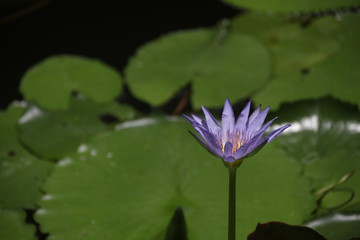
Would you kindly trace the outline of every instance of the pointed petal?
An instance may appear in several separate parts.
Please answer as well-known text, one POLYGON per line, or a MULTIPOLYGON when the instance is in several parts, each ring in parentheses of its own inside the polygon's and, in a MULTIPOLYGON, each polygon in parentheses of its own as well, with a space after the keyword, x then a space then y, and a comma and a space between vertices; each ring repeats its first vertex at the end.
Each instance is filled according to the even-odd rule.
POLYGON ((203 113, 204 113, 208 129, 210 129, 208 130, 214 134, 218 134, 220 130, 220 128, 216 120, 213 116, 206 108, 202 106, 203 113))
POLYGON ((184 114, 183 115, 183 116, 186 120, 190 122, 190 123, 192 126, 194 122, 196 122, 194 119, 184 114))
MULTIPOLYGON (((248 129, 245 133, 244 135, 245 139, 251 139, 255 137, 256 136, 258 136, 258 133, 262 132, 260 133, 264 134, 266 132, 267 128, 271 125, 273 121, 277 119, 277 117, 273 118, 273 119, 269 121, 265 124, 258 130, 256 131, 252 131, 252 129, 248 129)), ((260 138, 262 136, 261 134, 260 138)))
POLYGON ((258 115, 260 112, 260 105, 250 116, 247 123, 247 127, 249 126, 258 115))
POLYGON ((253 150, 254 148, 251 147, 258 142, 262 135, 264 134, 265 130, 261 130, 263 131, 259 131, 254 137, 250 139, 250 141, 244 144, 237 150, 235 154, 235 158, 238 159, 243 157, 253 150))
POLYGON ((244 108, 237 119, 235 126, 235 131, 239 133, 242 133, 246 128, 246 123, 247 125, 250 110, 251 102, 249 101, 244 108))
MULTIPOLYGON (((277 137, 280 134, 287 128, 291 126, 290 124, 287 124, 273 131, 265 137, 259 141, 257 141, 254 145, 250 147, 244 156, 244 158, 249 157, 255 154, 260 150, 267 144, 277 137)), ((271 121, 276 120, 274 119, 270 121, 273 122, 271 121)))
POLYGON ((217 156, 216 152, 212 151, 211 147, 210 147, 199 137, 195 134, 193 132, 189 131, 189 132, 196 140, 197 141, 199 142, 201 146, 205 148, 208 152, 217 157, 222 157, 218 155, 217 156))
POLYGON ((256 142, 248 149, 251 150, 247 152, 247 155, 251 151, 253 151, 260 146, 262 147, 263 146, 267 144, 277 137, 280 134, 287 128, 291 126, 290 124, 287 124, 273 131, 266 136, 260 140, 256 142))
POLYGON ((268 107, 267 107, 257 115, 253 121, 249 124, 248 129, 249 133, 252 134, 253 134, 259 130, 260 130, 264 122, 270 108, 268 107))
POLYGON ((204 137, 205 142, 206 142, 210 149, 212 151, 218 156, 222 156, 222 153, 218 138, 213 134, 203 127, 201 126, 199 126, 199 128, 201 132, 204 137))
POLYGON ((266 131, 267 129, 278 117, 276 117, 274 118, 263 125, 259 131, 264 130, 266 131))
POLYGON ((231 105, 228 99, 226 99, 222 115, 221 130, 222 128, 222 143, 227 142, 227 141, 232 134, 233 133, 235 117, 234 119, 234 113, 231 105))
POLYGON ((203 126, 200 124, 195 120, 188 116, 184 114, 183 113, 183 117, 190 122, 190 123, 193 127, 199 134, 201 137, 205 139, 204 134, 203 136, 202 130, 201 132, 199 126, 203 126))
POLYGON ((197 123, 202 124, 203 120, 198 116, 195 114, 191 114, 193 119, 197 122, 197 123))
POLYGON ((285 124, 285 125, 275 130, 266 136, 267 137, 268 137, 267 143, 271 142, 273 140, 279 135, 286 129, 292 125, 290 124, 285 124))

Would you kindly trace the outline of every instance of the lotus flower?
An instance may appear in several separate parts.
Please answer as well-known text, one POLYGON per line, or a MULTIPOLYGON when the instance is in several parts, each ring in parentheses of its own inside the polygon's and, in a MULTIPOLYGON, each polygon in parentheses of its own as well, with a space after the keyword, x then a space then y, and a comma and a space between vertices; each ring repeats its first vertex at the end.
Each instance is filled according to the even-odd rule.
POLYGON ((197 132, 199 136, 190 131, 191 135, 206 149, 211 153, 216 156, 223 159, 224 164, 227 166, 239 166, 244 158, 251 156, 260 150, 265 145, 273 140, 287 128, 291 125, 287 124, 271 132, 263 137, 263 136, 268 128, 276 118, 273 119, 264 124, 265 119, 270 108, 268 107, 261 111, 259 106, 249 117, 251 101, 248 102, 235 122, 234 112, 228 98, 225 102, 222 117, 221 127, 213 116, 206 108, 202 107, 203 112, 205 116, 205 120, 194 114, 191 115, 192 117, 185 115, 184 116, 191 124, 197 132))

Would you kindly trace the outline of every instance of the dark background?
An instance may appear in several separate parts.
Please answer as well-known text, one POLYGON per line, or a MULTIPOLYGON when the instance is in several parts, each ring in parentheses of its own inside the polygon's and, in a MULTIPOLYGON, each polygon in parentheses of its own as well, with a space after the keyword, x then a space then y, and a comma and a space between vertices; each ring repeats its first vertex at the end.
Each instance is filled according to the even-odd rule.
POLYGON ((76 1, 64 0, 2 0, 0 4, 0 78, 1 82, 0 89, 0 108, 4 109, 12 100, 21 99, 21 95, 18 91, 18 87, 21 77, 28 68, 45 58, 52 55, 65 53, 82 55, 99 59, 122 71, 126 65, 129 57, 133 55, 138 47, 145 43, 171 31, 201 27, 215 26, 221 19, 230 18, 241 11, 225 4, 218 0, 183 0, 179 1, 163 0, 146 1, 124 0, 110 1, 80 0, 76 1))

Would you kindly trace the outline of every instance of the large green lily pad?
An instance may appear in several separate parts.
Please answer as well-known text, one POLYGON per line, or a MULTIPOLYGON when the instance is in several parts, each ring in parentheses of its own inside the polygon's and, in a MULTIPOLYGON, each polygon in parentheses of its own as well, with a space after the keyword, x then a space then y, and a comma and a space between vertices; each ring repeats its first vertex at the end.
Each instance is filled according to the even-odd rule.
POLYGON ((232 20, 232 29, 240 33, 250 34, 256 37, 263 42, 266 47, 268 47, 273 57, 274 74, 275 78, 281 75, 293 72, 299 73, 302 69, 307 69, 314 66, 330 57, 339 50, 344 33, 340 23, 333 17, 324 17, 315 20, 305 27, 299 22, 290 19, 288 15, 282 14, 270 15, 260 12, 251 12, 246 14, 242 14, 232 20))
POLYGON ((35 105, 31 105, 20 119, 18 127, 19 133, 19 137, 23 144, 33 152, 40 156, 51 159, 58 159, 72 152, 76 151, 80 144, 97 133, 111 129, 111 126, 102 121, 102 117, 110 116, 115 121, 120 122, 134 118, 135 112, 131 107, 124 105, 120 105, 114 102, 110 102, 105 104, 95 104, 82 97, 72 97, 70 103, 69 109, 65 111, 50 111, 39 107, 35 105))
POLYGON ((36 239, 35 234, 35 227, 30 225, 25 224, 25 216, 24 212, 7 210, 3 209, 0 209, 0 239, 9 240, 34 240, 36 239))
POLYGON ((314 189, 321 201, 319 203, 319 212, 343 208, 344 206, 348 210, 355 210, 359 211, 360 193, 360 140, 360 114, 356 107, 335 100, 331 98, 326 98, 316 101, 306 101, 294 104, 285 105, 280 109, 281 119, 283 121, 292 123, 292 126, 278 142, 288 153, 293 158, 300 162, 304 165, 304 176, 308 177, 312 181, 314 189))
POLYGON ((43 183, 53 166, 51 163, 38 159, 30 154, 22 147, 18 141, 15 126, 18 119, 24 110, 24 107, 12 105, 4 112, 0 112, 0 185, 0 206, 14 209, 35 208, 35 204, 42 195, 40 189, 43 183))
MULTIPOLYGON (((91 142, 82 145, 82 151, 61 160, 44 188, 46 194, 40 203, 41 207, 35 217, 40 223, 43 231, 50 233, 49 239, 108 239, 161 239, 174 212, 179 206, 183 209, 188 230, 189 239, 227 239, 227 172, 220 160, 208 154, 187 132, 190 124, 177 120, 141 119, 118 127, 118 131, 106 133, 94 138, 91 142)), ((242 239, 255 228, 258 221, 264 222, 272 220, 282 221, 298 225, 306 218, 314 207, 314 199, 310 192, 308 181, 300 176, 300 164, 289 160, 285 152, 272 143, 255 156, 246 160, 238 173, 238 238, 242 239)))
POLYGON ((194 105, 198 108, 201 104, 209 106, 219 106, 223 101, 227 97, 233 100, 238 100, 249 95, 260 87, 268 80, 271 70, 270 57, 267 50, 258 40, 251 36, 228 31, 226 25, 215 29, 201 29, 175 32, 162 37, 141 47, 130 61, 126 69, 127 81, 133 93, 139 98, 149 102, 154 105, 159 105, 170 99, 178 90, 189 82, 193 82, 193 93, 192 98, 194 105))
MULTIPOLYGON (((276 77, 265 87, 255 94, 254 99, 257 102, 265 102, 271 105, 274 109, 279 107, 281 103, 312 98, 322 97, 327 95, 331 95, 345 101, 356 104, 360 107, 360 96, 357 90, 360 89, 360 76, 358 66, 360 59, 358 43, 360 40, 360 32, 358 26, 360 23, 360 15, 344 15, 339 23, 343 29, 343 41, 340 49, 335 53, 322 62, 311 67, 306 70, 306 74, 300 72, 295 72, 276 77)), ((320 40, 319 45, 324 44, 320 40)))
POLYGON ((343 240, 352 239, 352 237, 360 237, 360 214, 358 213, 348 214, 350 213, 334 213, 330 214, 316 218, 306 223, 306 226, 312 227, 327 238, 327 240, 343 240))
POLYGON ((285 12, 294 11, 296 12, 301 11, 328 10, 333 10, 337 8, 351 7, 355 6, 359 4, 359 0, 329 0, 325 1, 319 0, 305 0, 301 1, 291 0, 259 0, 255 1, 251 0, 225 0, 223 1, 238 7, 243 8, 247 8, 260 10, 275 11, 281 11, 285 12))
POLYGON ((20 90, 28 101, 34 101, 39 105, 45 108, 55 110, 65 110, 69 105, 71 93, 78 92, 85 94, 88 98, 97 103, 104 103, 114 99, 121 91, 121 77, 118 72, 109 66, 98 60, 79 56, 69 55, 57 55, 48 58, 42 61, 28 70, 23 77, 20 86, 20 90))

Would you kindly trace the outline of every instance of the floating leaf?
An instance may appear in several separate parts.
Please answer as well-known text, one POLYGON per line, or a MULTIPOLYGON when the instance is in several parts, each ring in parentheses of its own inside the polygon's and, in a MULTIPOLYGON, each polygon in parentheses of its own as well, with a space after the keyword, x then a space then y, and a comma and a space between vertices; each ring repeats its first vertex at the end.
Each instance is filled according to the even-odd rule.
POLYGON ((13 211, 2 209, 0 209, 0 239, 9 240, 35 240, 36 238, 34 234, 35 234, 35 230, 34 226, 28 225, 25 224, 25 215, 23 212, 17 211, 13 211))
MULTIPOLYGON (((41 223, 43 231, 51 233, 49 239, 65 239, 69 240, 82 238, 93 239, 155 239, 160 236, 164 236, 175 209, 182 208, 185 216, 189 239, 225 239, 227 230, 227 172, 220 160, 211 156, 196 143, 187 132, 190 126, 183 121, 170 121, 150 119, 144 119, 118 126, 118 131, 104 134, 93 139, 91 143, 83 146, 85 150, 60 161, 45 188, 47 194, 40 203, 41 207, 35 218, 41 223)), ((255 156, 247 160, 239 170, 238 177, 238 225, 239 239, 244 238, 256 225, 258 221, 280 220, 299 225, 314 207, 314 202, 306 179, 299 177, 300 171, 299 164, 288 160, 286 154, 280 149, 276 149, 272 143, 255 156)))
POLYGON ((326 215, 312 220, 305 225, 315 229, 329 240, 344 240, 349 239, 353 237, 360 237, 360 213, 334 213, 332 214, 326 215))
POLYGON ((305 0, 301 1, 291 0, 293 1, 285 0, 259 0, 255 1, 251 0, 223 0, 223 1, 235 6, 242 8, 247 8, 260 10, 277 11, 306 11, 323 10, 330 9, 332 10, 336 8, 352 7, 359 4, 359 0, 340 0, 342 1, 334 0, 328 0, 324 1, 320 0, 305 0))
MULTIPOLYGON (((316 101, 306 101, 294 104, 285 105, 280 109, 281 115, 281 120, 292 123, 292 126, 278 142, 292 157, 304 165, 304 175, 311 179, 318 195, 323 197, 319 203, 320 210, 339 209, 346 205, 355 203, 360 201, 360 140, 360 114, 356 107, 342 103, 330 98, 326 98, 316 101)), ((352 210, 360 210, 360 208, 354 209, 352 210)))
POLYGON ((126 75, 128 83, 136 96, 154 105, 158 105, 170 99, 178 89, 184 86, 191 81, 193 85, 193 102, 197 108, 202 104, 209 106, 218 106, 226 97, 237 100, 247 96, 262 86, 268 78, 271 70, 270 57, 264 46, 256 39, 247 35, 235 33, 229 33, 225 26, 216 30, 203 29, 183 31, 169 34, 147 44, 139 49, 136 54, 130 61, 129 65, 126 69, 126 75))
MULTIPOLYGON (((327 95, 331 95, 345 101, 356 104, 360 107, 360 96, 357 89, 360 89, 360 76, 358 66, 358 62, 360 62, 360 56, 358 53, 358 42, 360 42, 360 32, 357 27, 360 23, 360 15, 344 15, 341 22, 344 33, 344 40, 340 50, 324 61, 307 69, 306 74, 299 72, 291 73, 287 75, 282 75, 276 78, 254 96, 254 100, 258 102, 266 102, 271 105, 274 109, 279 107, 280 103, 313 98, 322 97, 327 95)), ((318 44, 323 44, 323 42, 318 42, 318 44)))
POLYGON ((71 92, 80 92, 84 94, 90 99, 97 103, 104 103, 114 99, 121 92, 121 77, 114 69, 98 60, 72 55, 57 55, 46 59, 34 66, 26 72, 22 80, 20 88, 26 99, 30 101, 34 101, 41 106, 48 109, 59 110, 67 109, 69 105, 71 92))
MULTIPOLYGON (((0 205, 7 208, 21 209, 24 208, 35 208, 35 204, 42 194, 40 189, 49 172, 52 168, 53 164, 38 159, 28 153, 20 144, 17 139, 17 134, 15 128, 16 122, 24 110, 23 107, 13 105, 8 108, 6 112, 0 112, 0 185, 0 205)), ((4 240, 8 238, 0 238, 4 240)))
POLYGON ((69 109, 65 111, 51 111, 42 109, 35 105, 30 106, 19 121, 19 137, 24 144, 33 152, 43 157, 53 159, 58 159, 76 150, 81 143, 97 133, 107 130, 106 120, 106 116, 110 117, 116 122, 132 119, 135 115, 134 110, 128 106, 116 104, 115 102, 100 105, 96 105, 83 98, 71 98, 69 109))
POLYGON ((325 17, 315 20, 305 27, 298 22, 294 22, 287 15, 279 14, 271 16, 260 12, 252 12, 254 13, 243 14, 232 20, 232 25, 234 30, 240 33, 250 34, 255 36, 263 42, 266 47, 268 47, 272 54, 274 63, 274 76, 277 77, 280 75, 293 72, 299 73, 302 69, 307 69, 325 60, 339 50, 343 34, 340 23, 334 17, 325 17))

